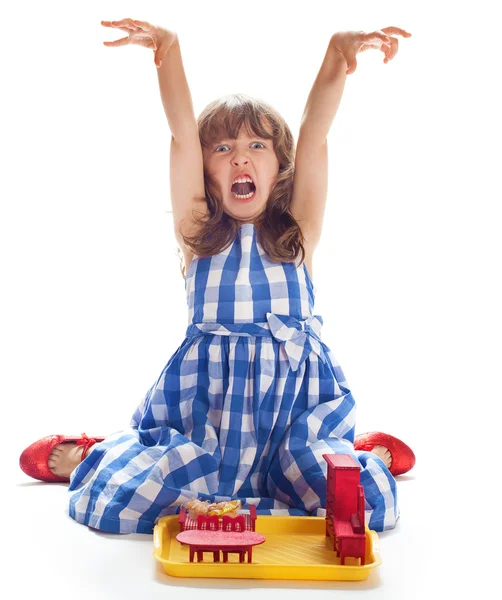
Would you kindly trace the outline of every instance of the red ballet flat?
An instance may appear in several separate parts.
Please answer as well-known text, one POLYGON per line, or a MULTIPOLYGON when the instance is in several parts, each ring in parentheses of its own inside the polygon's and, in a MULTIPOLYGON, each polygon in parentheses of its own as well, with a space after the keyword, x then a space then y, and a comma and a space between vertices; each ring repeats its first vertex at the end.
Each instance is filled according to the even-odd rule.
POLYGON ((390 451, 392 458, 392 463, 389 469, 392 475, 397 476, 405 473, 412 469, 416 461, 415 455, 409 446, 397 438, 388 434, 377 432, 371 432, 362 434, 356 436, 354 442, 354 450, 371 451, 377 444, 386 447, 390 451))
POLYGON ((84 457, 88 449, 96 443, 103 441, 106 437, 99 437, 89 438, 84 432, 80 436, 50 435, 38 440, 26 448, 22 453, 19 460, 20 468, 29 476, 36 479, 47 482, 69 482, 71 478, 58 476, 51 471, 48 464, 48 460, 53 449, 59 444, 66 442, 76 442, 77 445, 83 446, 82 457, 84 457))

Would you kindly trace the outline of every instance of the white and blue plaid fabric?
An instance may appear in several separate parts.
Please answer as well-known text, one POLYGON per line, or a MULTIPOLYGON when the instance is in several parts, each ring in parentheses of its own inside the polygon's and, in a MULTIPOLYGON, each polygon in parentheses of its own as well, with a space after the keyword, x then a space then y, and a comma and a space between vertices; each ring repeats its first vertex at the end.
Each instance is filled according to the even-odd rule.
POLYGON ((186 336, 134 413, 128 429, 115 432, 94 448, 70 476, 70 516, 79 522, 100 530, 121 533, 151 533, 158 518, 179 512, 180 506, 194 497, 215 502, 240 498, 245 509, 254 503, 258 514, 325 515, 327 465, 323 453, 349 454, 359 461, 366 500, 366 521, 371 529, 378 531, 393 528, 399 516, 395 479, 376 454, 354 451, 355 404, 342 371, 329 348, 321 340, 322 316, 312 315, 316 289, 304 265, 271 262, 258 241, 254 224, 242 224, 233 243, 225 251, 208 258, 193 258, 185 282, 189 314, 186 336))

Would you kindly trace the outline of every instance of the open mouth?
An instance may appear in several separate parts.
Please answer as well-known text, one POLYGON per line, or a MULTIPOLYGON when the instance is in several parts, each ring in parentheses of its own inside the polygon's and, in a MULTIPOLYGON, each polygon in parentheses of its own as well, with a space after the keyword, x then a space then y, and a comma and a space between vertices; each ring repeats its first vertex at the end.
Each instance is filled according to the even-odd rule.
POLYGON ((256 192, 256 187, 254 183, 248 182, 243 183, 234 183, 231 188, 232 195, 235 199, 242 200, 251 200, 254 196, 256 192))

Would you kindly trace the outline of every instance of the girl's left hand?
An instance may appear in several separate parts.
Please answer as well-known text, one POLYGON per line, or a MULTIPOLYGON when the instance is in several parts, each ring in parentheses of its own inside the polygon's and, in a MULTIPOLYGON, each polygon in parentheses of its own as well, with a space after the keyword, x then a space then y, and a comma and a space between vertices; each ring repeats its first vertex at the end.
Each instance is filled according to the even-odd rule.
POLYGON ((357 66, 356 54, 367 50, 371 48, 379 49, 385 54, 384 63, 388 63, 396 54, 398 50, 398 39, 390 34, 402 35, 404 37, 411 37, 412 34, 398 27, 388 27, 370 33, 366 33, 362 31, 357 31, 337 32, 332 36, 331 41, 334 50, 340 52, 344 57, 347 63, 348 68, 345 74, 351 74, 356 70, 357 66))

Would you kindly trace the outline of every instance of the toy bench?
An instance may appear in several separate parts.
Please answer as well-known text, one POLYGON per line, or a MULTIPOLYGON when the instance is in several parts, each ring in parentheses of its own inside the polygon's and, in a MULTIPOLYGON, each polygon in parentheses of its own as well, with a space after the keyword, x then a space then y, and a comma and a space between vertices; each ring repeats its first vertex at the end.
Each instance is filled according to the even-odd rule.
POLYGON ((200 514, 197 519, 191 518, 185 508, 181 509, 178 517, 178 521, 181 532, 188 530, 215 530, 234 531, 238 530, 245 531, 255 531, 255 524, 257 517, 256 507, 251 504, 249 514, 243 514, 239 515, 234 518, 227 515, 220 517, 215 515, 208 517, 200 514))

